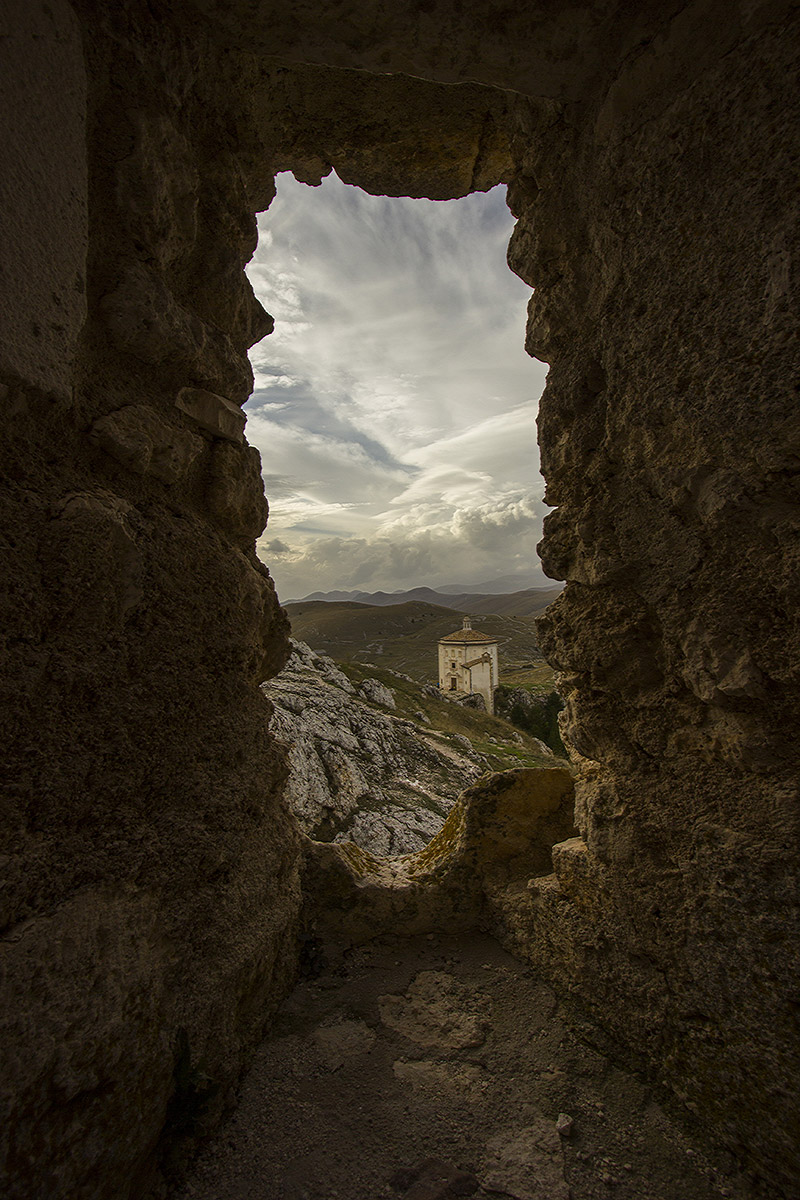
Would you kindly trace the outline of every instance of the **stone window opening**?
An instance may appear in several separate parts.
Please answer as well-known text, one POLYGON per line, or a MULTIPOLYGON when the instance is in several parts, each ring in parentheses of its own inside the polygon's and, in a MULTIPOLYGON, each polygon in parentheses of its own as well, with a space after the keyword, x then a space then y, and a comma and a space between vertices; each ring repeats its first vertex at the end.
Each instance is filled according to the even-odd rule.
MULTIPOLYGON (((284 263, 276 261, 277 243, 270 248, 271 229, 279 239, 281 229, 289 227, 288 210, 294 209, 309 221, 309 259, 315 261, 316 242, 327 240, 333 247, 329 255, 335 263, 339 250, 324 211, 333 206, 341 210, 351 209, 355 216, 355 229, 364 226, 365 259, 380 239, 373 227, 375 211, 382 220, 382 212, 368 207, 376 202, 387 208, 394 204, 426 206, 420 210, 435 215, 443 222, 445 213, 463 211, 463 218, 455 217, 452 230, 444 222, 435 235, 440 241, 429 247, 417 245, 413 223, 402 216, 413 209, 398 209, 397 221, 391 222, 386 236, 398 239, 404 231, 409 248, 402 269, 409 278, 419 276, 421 302, 430 318, 426 328, 413 327, 398 353, 384 354, 389 391, 384 419, 377 410, 383 392, 377 389, 376 414, 370 414, 371 424, 364 437, 381 442, 384 425, 400 422, 400 412, 408 411, 408 428, 419 429, 424 417, 423 395, 411 408, 406 402, 407 379, 411 379, 410 391, 423 391, 414 381, 415 367, 408 362, 408 349, 416 341, 430 340, 438 353, 441 347, 441 361, 449 364, 452 353, 456 382, 450 384, 452 391, 447 400, 449 410, 443 429, 452 428, 457 436, 479 426, 506 406, 519 412, 530 402, 527 430, 523 438, 516 438, 514 473, 510 474, 506 455, 492 452, 492 447, 487 445, 485 458, 498 464, 497 470, 502 476, 495 487, 487 474, 484 501, 510 493, 509 483, 520 500, 539 488, 537 472, 538 464, 535 440, 536 399, 539 387, 544 385, 546 366, 526 354, 524 343, 525 308, 530 296, 530 287, 507 265, 507 250, 514 217, 506 201, 506 184, 512 173, 508 152, 497 145, 483 171, 470 179, 464 163, 435 161, 433 149, 421 151, 419 146, 407 158, 398 146, 370 148, 370 170, 364 167, 360 153, 333 155, 325 162, 315 160, 313 172, 309 163, 294 160, 289 156, 280 162, 276 195, 268 207, 258 214, 261 241, 248 268, 248 275, 258 298, 274 317, 276 331, 255 346, 250 355, 256 376, 256 386, 247 406, 249 419, 248 438, 261 452, 267 495, 271 506, 270 525, 258 542, 259 555, 270 569, 281 597, 302 595, 324 588, 324 584, 309 581, 301 590, 282 581, 282 569, 290 562, 284 548, 289 546, 295 555, 299 549, 291 540, 291 531, 281 526, 285 498, 275 494, 275 483, 282 486, 284 462, 277 462, 270 428, 281 425, 281 433, 295 418, 299 428, 302 417, 292 415, 298 411, 294 403, 293 378, 297 372, 284 369, 287 328, 306 323, 315 327, 332 318, 331 324, 353 313, 352 328, 359 327, 360 311, 354 308, 354 288, 345 262, 338 278, 330 276, 324 281, 327 290, 321 295, 319 307, 313 311, 304 309, 305 297, 301 296, 301 305, 295 312, 279 311, 284 297, 274 295, 276 288, 271 277, 284 263), (495 384, 484 384, 475 380, 489 380, 496 356, 486 354, 483 339, 489 347, 494 336, 493 327, 506 329, 504 348, 513 343, 519 357, 509 366, 511 354, 503 355, 502 371, 507 373, 495 384), (471 308, 467 314, 470 324, 451 337, 449 326, 454 324, 446 310, 449 293, 455 295, 454 312, 469 292, 471 308), (506 309, 499 316, 486 277, 487 273, 502 277, 511 288, 503 300, 506 309), (459 391, 458 372, 461 358, 472 364, 468 397, 459 391), (467 276, 472 264, 463 269, 467 284, 451 286, 451 280, 458 280, 465 261, 476 258, 482 267, 473 279, 467 276), (485 304, 494 314, 490 322, 485 321, 485 304), (265 411, 270 427, 261 418, 258 405, 265 411), (487 249, 464 251, 474 243, 487 249), (490 260, 495 266, 488 272, 482 266, 490 260), (435 280, 436 288, 425 286, 429 278, 435 280), (513 378, 514 390, 508 389, 507 378, 513 378), (513 313, 513 328, 505 314, 513 313), (345 299, 339 304, 339 288, 345 299), (318 196, 315 185, 322 182, 318 196), (315 205, 322 215, 315 216, 315 205), (516 450, 523 443, 524 451, 516 450)), ((437 545, 435 567, 442 583, 443 560, 450 559, 450 577, 457 578, 464 567, 471 568, 476 578, 487 577, 487 569, 479 563, 471 564, 469 554, 455 559, 455 551, 464 545, 458 540, 451 549, 449 539, 443 537, 437 545)), ((327 380, 312 371, 315 352, 310 339, 305 364, 312 364, 306 377, 299 381, 305 393, 327 400, 314 390, 319 381, 326 388, 337 370, 337 361, 332 361, 327 380)), ((320 403, 318 426, 304 425, 301 430, 309 435, 304 450, 309 451, 317 437, 327 437, 339 418, 339 412, 324 414, 320 403)), ((305 261, 303 228, 298 217, 289 234, 296 260, 301 264, 305 261)), ((462 471, 476 479, 478 469, 472 461, 453 463, 451 449, 448 460, 440 465, 442 470, 462 471)), ((362 255, 355 236, 348 233, 338 240, 348 247, 350 263, 358 263, 362 255)), ((536 564, 537 535, 530 534, 523 548, 529 554, 532 567, 536 564)), ((395 301, 396 312, 406 321, 405 297, 402 293, 395 301)), ((376 579, 375 589, 397 590, 403 585, 396 579, 385 585, 376 579)), ((380 335, 365 325, 366 336, 362 341, 379 341, 380 335)), ((438 415, 442 400, 437 394, 431 404, 434 420, 438 415)), ((435 88, 438 100, 451 98, 451 90, 435 88)), ((343 506, 351 501, 345 490, 351 483, 345 479, 342 499, 343 506)), ((485 538, 483 546, 487 553, 496 553, 496 547, 485 538)), ((361 401, 356 397, 346 414, 348 420, 361 401)), ((320 336, 326 348, 333 340, 333 333, 320 336)), ((492 136, 501 142, 506 135, 496 128, 492 136)), ((310 488, 304 488, 306 502, 315 498, 310 488)), ((402 538, 401 522, 396 521, 392 537, 398 530, 402 538)), ((315 524, 313 514, 309 511, 309 525, 315 524)), ((328 366, 325 356, 319 356, 318 361, 328 366)), ((502 574, 504 569, 492 570, 488 574, 502 574)), ((474 457, 483 447, 475 447, 472 452, 474 457)), ((332 588, 343 588, 345 584, 331 584, 332 588)), ((444 386, 436 382, 434 391, 444 386)), ((351 268, 358 274, 361 266, 351 268)), ((387 380, 378 380, 382 388, 387 380)), ((400 460, 405 462, 401 448, 400 460)))
POLYGON ((4 630, 8 652, 9 868, 4 889, 3 1010, 11 1014, 3 1123, 11 1135, 8 1194, 145 1195, 158 1145, 220 1118, 262 1026, 290 986, 312 904, 326 937, 371 938, 379 919, 419 934, 421 920, 497 930, 577 1008, 597 1011, 610 1037, 689 1107, 695 1120, 782 1195, 798 1195, 795 860, 790 836, 797 776, 796 580, 796 204, 787 165, 797 161, 797 27, 788 2, 723 6, 712 0, 655 4, 291 6, 212 0, 160 5, 31 0, 6 7, 3 225, 8 245, 0 392, 8 412, 4 630), (541 646, 565 677, 567 732, 579 756, 578 839, 567 771, 541 796, 538 844, 524 780, 475 790, 469 820, 413 860, 388 865, 333 847, 301 843, 283 805, 283 761, 268 734, 258 681, 281 670, 289 631, 253 547, 266 517, 257 453, 244 442, 241 406, 251 385, 246 352, 268 325, 240 271, 255 245, 252 212, 267 208, 275 170, 317 182, 330 167, 368 192, 450 199, 508 181, 519 223, 508 259, 535 288, 526 341, 554 366, 539 425, 553 504, 543 552, 568 589, 542 626, 541 646))
MULTIPOLYGON (((452 199, 464 198, 474 191, 488 191, 498 182, 506 182, 501 176, 509 174, 505 169, 496 180, 486 180, 486 186, 469 187, 455 186, 444 188, 439 181, 433 188, 429 179, 422 185, 411 177, 403 187, 397 185, 399 173, 396 161, 389 167, 388 159, 382 170, 394 173, 393 186, 378 190, 371 180, 360 180, 359 172, 348 163, 334 163, 339 178, 332 192, 317 197, 314 189, 299 185, 311 182, 310 173, 297 165, 288 164, 295 178, 284 177, 276 180, 277 190, 275 201, 259 217, 259 226, 264 248, 264 254, 257 251, 248 273, 257 296, 275 317, 275 333, 257 345, 251 353, 256 379, 254 394, 247 406, 251 413, 247 436, 261 451, 266 490, 271 509, 269 525, 258 544, 259 553, 275 578, 279 596, 288 594, 281 582, 281 566, 284 549, 292 543, 291 531, 287 532, 279 525, 283 498, 271 494, 274 482, 280 487, 282 481, 278 474, 287 464, 276 461, 275 451, 267 437, 259 447, 260 428, 263 422, 259 408, 259 395, 265 392, 265 380, 270 388, 269 405, 274 411, 273 424, 280 425, 280 412, 287 412, 287 422, 292 420, 291 398, 293 393, 289 369, 276 385, 269 385, 269 376, 282 368, 282 357, 284 329, 298 319, 306 319, 301 304, 293 310, 290 305, 281 310, 282 296, 277 292, 273 298, 263 286, 269 287, 270 271, 280 271, 283 260, 274 257, 276 249, 270 230, 274 227, 279 230, 287 204, 295 204, 300 211, 307 204, 305 215, 311 227, 310 238, 318 237, 320 228, 327 232, 324 215, 319 217, 320 225, 315 229, 314 205, 322 211, 333 202, 340 205, 351 203, 358 212, 370 210, 358 208, 361 202, 358 198, 366 193, 367 199, 372 195, 384 202, 392 197, 399 200, 452 199), (284 208, 279 207, 283 188, 284 208), (345 180, 354 186, 343 188, 345 180)), ((513 309, 520 322, 518 331, 514 333, 520 352, 520 376, 524 372, 523 398, 517 409, 529 404, 528 478, 536 478, 537 462, 535 447, 536 379, 538 370, 543 386, 545 366, 525 353, 523 325, 526 298, 530 295, 528 283, 521 285, 508 265, 506 257, 507 243, 513 226, 503 202, 503 212, 509 224, 503 226, 502 247, 495 241, 489 243, 492 255, 497 254, 498 272, 512 281, 515 288, 520 289, 520 295, 513 300, 513 309), (497 252, 502 248, 502 258, 497 252)), ((467 657, 461 648, 454 648, 449 662, 450 676, 444 675, 439 686, 453 696, 474 693, 472 671, 467 675, 464 664, 467 657)), ((479 428, 492 408, 483 395, 479 403, 464 414, 459 406, 455 415, 456 436, 468 433, 471 425, 479 428)), ((459 578, 470 557, 460 552, 452 567, 453 578, 459 578)), ((321 423, 319 428, 307 427, 311 444, 319 434, 324 434, 325 414, 320 404, 318 416, 321 423)), ((294 245, 302 259, 302 225, 297 221, 294 245)), ((503 575, 503 568, 489 572, 474 566, 476 577, 482 574, 503 575)), ((325 585, 316 581, 303 591, 325 590, 325 585)), ((447 263, 446 246, 442 253, 445 273, 456 269, 447 263)), ((322 322, 327 317, 312 312, 308 319, 322 322)), ((466 781, 453 792, 453 798, 470 784, 466 781)), ((452 453, 449 449, 446 466, 453 470, 452 453)), ((480 345, 480 327, 474 329, 474 340, 480 345)), ((491 448, 481 442, 480 453, 489 453, 491 448)), ((303 595, 301 591, 289 587, 288 595, 303 595)), ((459 338, 457 352, 463 353, 463 335, 459 338)), ((532 562, 537 561, 533 544, 530 549, 532 562)), ((419 169, 416 161, 411 168, 411 176, 419 169)), ((403 355, 408 356, 408 345, 403 343, 403 355)), ((366 844, 362 848, 373 853, 374 847, 366 844)), ((419 580, 409 580, 409 586, 417 585, 419 580)), ((418 268, 411 250, 412 266, 418 268)), ((496 205, 501 194, 497 193, 494 201, 496 205)), ((413 228, 407 235, 412 240, 413 228)), ((436 170, 445 170, 441 163, 436 170)), ((517 542, 513 549, 518 552, 517 542)), ((460 461, 457 468, 463 469, 460 461)), ((441 558, 436 562, 441 567, 441 558)), ((490 712, 492 707, 487 699, 490 712)))

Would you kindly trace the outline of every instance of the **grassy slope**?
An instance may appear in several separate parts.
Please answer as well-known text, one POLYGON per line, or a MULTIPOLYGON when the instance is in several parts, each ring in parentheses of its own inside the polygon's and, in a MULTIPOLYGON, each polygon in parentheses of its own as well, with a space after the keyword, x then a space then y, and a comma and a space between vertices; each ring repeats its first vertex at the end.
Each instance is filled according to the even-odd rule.
POLYGON ((540 615, 560 594, 561 588, 543 590, 536 589, 503 595, 478 595, 473 598, 463 598, 470 603, 459 607, 460 611, 469 611, 473 613, 485 613, 522 616, 526 617, 540 615))
MULTIPOLYGON (((372 606, 351 602, 309 601, 287 606, 294 637, 339 661, 375 663, 405 673, 422 682, 438 682, 437 642, 440 638, 461 628, 463 614, 442 606, 418 602, 389 606, 372 606)), ((537 648, 534 617, 497 614, 474 614, 472 627, 499 640, 500 682, 546 692, 552 688, 553 674, 537 648)))
MULTIPOLYGON (((339 663, 340 667, 356 686, 365 678, 377 678, 394 692, 396 707, 394 715, 419 722, 417 714, 421 711, 429 718, 430 725, 419 724, 422 735, 431 735, 441 742, 450 742, 455 734, 466 737, 476 751, 485 756, 490 770, 506 770, 516 767, 532 767, 553 766, 553 758, 543 756, 532 738, 506 721, 424 693, 420 684, 400 678, 385 666, 365 666, 351 661, 339 663)), ((375 706, 380 712, 388 711, 375 706)))

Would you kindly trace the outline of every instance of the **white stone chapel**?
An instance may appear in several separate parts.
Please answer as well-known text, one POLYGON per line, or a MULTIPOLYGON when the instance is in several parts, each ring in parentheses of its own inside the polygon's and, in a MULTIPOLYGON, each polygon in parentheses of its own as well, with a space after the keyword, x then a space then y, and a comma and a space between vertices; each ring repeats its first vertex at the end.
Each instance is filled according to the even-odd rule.
POLYGON ((438 642, 439 660, 439 686, 442 691, 459 696, 477 693, 483 695, 488 713, 494 713, 494 691, 499 679, 498 656, 498 641, 471 628, 470 617, 464 617, 462 629, 445 636, 438 642))

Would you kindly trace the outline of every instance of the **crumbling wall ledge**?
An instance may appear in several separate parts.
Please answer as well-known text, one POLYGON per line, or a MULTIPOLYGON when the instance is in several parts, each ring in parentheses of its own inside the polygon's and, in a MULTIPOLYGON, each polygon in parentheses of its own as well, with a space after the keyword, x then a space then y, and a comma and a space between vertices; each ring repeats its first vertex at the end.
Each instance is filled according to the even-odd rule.
POLYGON ((350 843, 322 843, 305 840, 304 897, 307 935, 339 949, 385 934, 403 937, 433 931, 461 931, 483 927, 503 933, 506 910, 515 911, 514 897, 552 872, 551 847, 573 833, 574 790, 572 776, 566 768, 518 769, 486 776, 462 794, 441 830, 425 849, 411 855, 382 859, 350 843))

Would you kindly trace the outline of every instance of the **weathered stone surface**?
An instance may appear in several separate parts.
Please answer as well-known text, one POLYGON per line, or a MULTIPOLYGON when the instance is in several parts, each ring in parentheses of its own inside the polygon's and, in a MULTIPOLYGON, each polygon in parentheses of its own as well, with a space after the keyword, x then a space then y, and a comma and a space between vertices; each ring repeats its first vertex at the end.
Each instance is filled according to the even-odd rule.
POLYGON ((276 170, 290 169, 299 180, 315 185, 333 169, 344 182, 352 182, 374 194, 423 196, 433 199, 448 199, 490 188, 513 174, 508 132, 509 98, 500 92, 469 85, 450 90, 399 75, 352 73, 343 78, 339 73, 303 64, 290 72, 283 67, 262 74, 248 101, 267 155, 276 170))
POLYGON ((246 416, 240 407, 223 397, 203 389, 195 388, 182 388, 176 400, 176 406, 199 425, 216 437, 241 444, 244 440, 244 429, 246 422, 246 416))
POLYGON ((173 114, 151 110, 130 111, 128 115, 133 129, 133 146, 130 153, 116 163, 115 176, 116 201, 129 234, 148 250, 161 266, 167 266, 191 252, 197 237, 200 179, 196 163, 196 154, 189 139, 176 124, 173 114))
POLYGON ((365 679, 360 686, 359 691, 369 702, 379 704, 391 710, 396 708, 396 704, 391 689, 385 686, 375 679, 365 679))
POLYGON ((130 470, 142 475, 149 475, 167 484, 174 484, 185 475, 191 465, 204 448, 203 440, 189 432, 170 425, 159 417, 156 412, 144 405, 129 405, 98 420, 90 430, 90 438, 101 448, 130 470))
POLYGON ((534 1123, 524 1128, 495 1136, 487 1145, 483 1168, 479 1176, 482 1184, 487 1190, 519 1200, 570 1200, 570 1190, 564 1177, 563 1154, 558 1133, 553 1123, 542 1116, 534 1123))
POLYGON ((3 1173, 4 1194, 20 1198, 38 1192, 38 1164, 45 1156, 50 1163, 47 1188, 53 1196, 69 1194, 63 1182, 74 1176, 75 1164, 55 1152, 54 1139, 65 1139, 90 1126, 93 1137, 81 1139, 80 1169, 123 1188, 133 1164, 141 1163, 142 1147, 156 1144, 164 1117, 164 1096, 169 1092, 173 1067, 172 1046, 162 1044, 160 1021, 171 1005, 164 993, 168 969, 164 927, 154 895, 131 890, 128 895, 86 888, 50 914, 41 913, 12 928, 2 947, 5 1000, 0 1017, 4 1053, 0 1094, 11 1112, 24 1105, 25 1121, 6 1123, 2 1137, 6 1156, 3 1173), (87 1026, 79 1039, 74 1034, 74 1021, 82 1009, 88 1010, 87 1026), (52 1113, 54 1088, 62 1098, 56 1123, 52 1113), (109 1096, 102 1082, 114 1078, 121 1084, 109 1096), (80 992, 68 985, 72 978, 80 979, 80 992), (125 1052, 134 1043, 139 1055, 125 1052))
POLYGON ((115 289, 104 297, 100 306, 106 326, 118 349, 150 365, 167 367, 170 374, 182 373, 203 387, 224 389, 233 400, 245 401, 252 388, 252 370, 243 352, 237 351, 229 337, 180 304, 164 281, 142 263, 124 269, 122 280, 115 289))
POLYGON ((0 214, 3 232, 0 265, 0 307, 3 313, 3 331, 0 343, 0 373, 9 374, 33 386, 69 399, 78 336, 86 316, 86 257, 88 245, 86 111, 86 76, 79 23, 71 5, 62 0, 24 4, 4 0, 0 8, 0 101, 6 114, 0 146, 0 214))
POLYGON ((416 852, 429 843, 442 827, 446 814, 424 807, 431 802, 421 790, 415 799, 410 799, 409 807, 393 804, 381 805, 378 810, 357 808, 349 816, 346 832, 337 833, 335 840, 341 843, 351 841, 377 854, 389 856, 416 852))
POLYGON ((429 971, 419 973, 404 995, 386 995, 379 998, 380 1019, 387 1025, 418 1045, 448 1050, 477 1047, 484 1043, 489 1022, 489 1003, 486 997, 466 991, 462 985, 446 972, 429 971))
POLYGON ((249 547, 266 526, 269 512, 262 479, 260 454, 256 448, 246 445, 240 446, 218 439, 212 449, 206 500, 210 512, 216 521, 233 538, 249 547))
MULTIPOLYGON (((254 4, 247 0, 191 0, 194 6, 208 16, 226 39, 249 50, 256 47, 284 62, 322 64, 346 69, 356 67, 376 75, 385 73, 416 76, 449 84, 470 80, 531 95, 567 99, 583 93, 590 71, 607 77, 612 65, 639 44, 648 25, 649 10, 626 14, 627 20, 621 21, 614 0, 599 5, 573 0, 554 9, 510 9, 500 0, 486 0, 468 11, 453 2, 438 6, 435 13, 424 5, 399 8, 385 1, 352 11, 336 4, 322 10, 311 0, 296 4, 291 17, 269 4, 254 4)), ((739 34, 747 18, 736 13, 726 30, 726 45, 739 34)))
POLYGON ((465 930, 483 922, 499 928, 511 939, 523 896, 527 905, 521 927, 530 916, 529 880, 546 878, 552 870, 551 847, 573 831, 574 794, 572 777, 565 768, 514 770, 487 776, 461 795, 441 830, 422 851, 397 858, 380 858, 354 844, 307 842, 305 879, 309 922, 321 937, 346 944, 361 942, 394 928, 413 933, 444 929, 465 930))
MULTIPOLYGON (((796 424, 787 380, 797 291, 771 306, 774 254, 795 224, 786 199, 783 165, 790 141, 787 110, 774 106, 776 80, 797 67, 797 33, 767 31, 715 62, 705 32, 713 5, 689 5, 617 78, 588 129, 560 157, 529 155, 524 171, 540 185, 520 206, 526 277, 538 286, 531 336, 538 345, 540 321, 550 326, 551 375, 540 406, 539 429, 549 500, 560 507, 546 525, 543 559, 568 587, 540 624, 541 648, 562 673, 566 738, 582 757, 576 814, 587 849, 553 854, 559 889, 541 889, 527 919, 533 961, 553 963, 560 986, 586 998, 618 1036, 664 1067, 674 1086, 730 1144, 775 1170, 797 1172, 785 1133, 772 1125, 776 1090, 788 1095, 799 1058, 788 993, 796 976, 797 863, 785 853, 790 795, 796 795, 798 694, 786 671, 786 649, 796 638, 790 591, 798 560, 785 523, 797 497, 787 458, 796 424), (746 1065, 753 1054, 771 1063, 771 1079, 746 1065), (582 153, 598 137, 590 179, 582 153), (545 181, 556 173, 561 200, 545 181)), ((521 916, 515 945, 525 941, 521 916)))
POLYGON ((63 623, 71 623, 73 635, 78 633, 99 639, 113 629, 118 629, 126 616, 140 603, 144 594, 143 559, 131 526, 136 519, 131 507, 111 493, 72 494, 61 505, 57 519, 49 530, 53 566, 58 565, 57 586, 63 623))
MULTIPOLYGON (((296 970, 300 898, 297 830, 280 801, 286 764, 265 730, 269 711, 256 685, 286 660, 288 627, 268 576, 242 531, 255 523, 247 487, 209 513, 206 499, 216 449, 173 406, 178 389, 193 384, 244 400, 251 385, 244 344, 268 327, 240 272, 254 224, 240 175, 227 186, 212 164, 218 160, 217 103, 209 93, 189 99, 208 48, 194 35, 188 57, 168 25, 131 6, 6 5, 1 92, 6 113, 2 178, 4 327, 0 388, 8 420, 0 451, 3 569, 0 603, 3 887, 0 891, 0 1191, 12 1199, 146 1195, 164 1145, 199 1131, 222 1114, 249 1047, 257 1039, 296 970), (224 279, 237 298, 227 324, 200 304, 199 278, 213 291, 216 266, 206 250, 211 202, 241 215, 234 286, 227 257, 224 279), (116 336, 110 337, 99 299, 118 292, 116 336), (87 156, 91 215, 87 282, 87 156), (203 135, 187 105, 210 123, 203 135), (84 77, 92 80, 87 123, 84 77)), ((252 456, 241 450, 246 469, 252 489, 252 456)))

